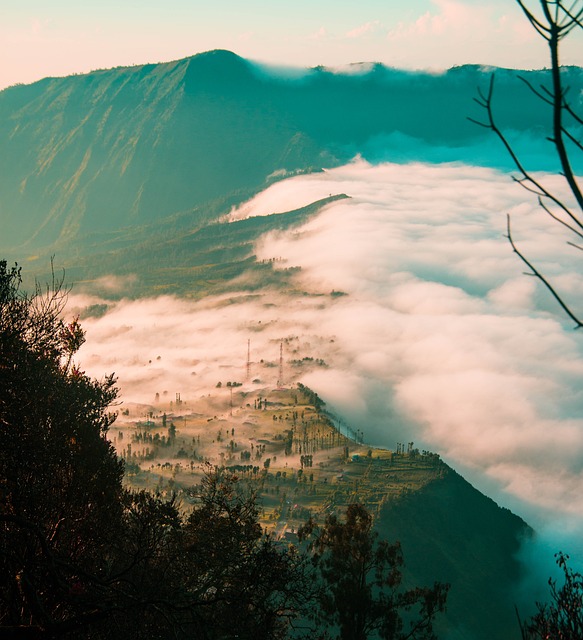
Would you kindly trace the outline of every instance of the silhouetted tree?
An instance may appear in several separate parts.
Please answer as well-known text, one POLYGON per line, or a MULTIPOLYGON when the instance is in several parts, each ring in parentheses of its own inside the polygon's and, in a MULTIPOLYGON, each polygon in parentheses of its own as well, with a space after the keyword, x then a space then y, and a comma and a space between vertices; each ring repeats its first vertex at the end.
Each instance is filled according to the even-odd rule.
POLYGON ((332 515, 328 516, 321 529, 311 520, 298 532, 301 539, 309 540, 315 566, 322 582, 319 598, 319 607, 313 616, 319 630, 325 629, 343 640, 365 640, 372 635, 387 640, 434 639, 433 622, 436 615, 444 611, 449 586, 437 583, 432 587, 403 588, 402 577, 403 556, 399 542, 392 544, 378 539, 378 535, 373 529, 372 515, 360 504, 350 504, 347 510, 345 522, 332 515))
POLYGON ((557 563, 563 572, 564 576, 564 584, 558 588, 556 580, 549 579, 550 593, 550 603, 537 603, 537 613, 527 622, 521 624, 522 640, 580 640, 583 636, 583 576, 579 573, 572 570, 568 565, 569 556, 560 553, 556 555, 557 563))
POLYGON ((241 638, 282 638, 286 636, 289 624, 309 599, 312 591, 304 569, 305 562, 293 547, 282 545, 262 533, 255 494, 241 485, 237 476, 228 470, 209 467, 200 486, 194 493, 197 503, 181 531, 179 573, 182 592, 175 602, 182 601, 185 613, 183 622, 196 633, 196 637, 211 639, 229 637, 236 632, 241 638))
POLYGON ((196 494, 197 502, 188 518, 181 513, 174 497, 166 500, 146 492, 131 492, 123 488, 123 465, 105 435, 115 416, 108 409, 118 395, 112 375, 99 382, 86 376, 72 360, 84 337, 78 321, 67 324, 61 318, 68 293, 57 279, 45 291, 38 289, 30 296, 20 291, 20 271, 0 261, 0 528, 0 638, 70 638, 113 639, 222 638, 232 636, 236 628, 240 637, 281 638, 309 592, 297 552, 262 535, 254 494, 243 491, 236 475, 210 469, 196 494))
POLYGON ((54 279, 52 285, 29 296, 20 291, 20 270, 0 260, 0 490, 2 497, 0 508, 0 628, 34 629, 50 634, 69 630, 89 617, 78 594, 85 591, 84 575, 100 570, 122 510, 121 500, 123 467, 105 436, 114 416, 107 411, 117 393, 113 376, 100 382, 90 379, 73 363, 72 357, 84 340, 77 321, 67 324, 60 318, 67 296, 61 281, 54 279))
MULTIPOLYGON (((491 76, 489 87, 486 92, 479 90, 478 104, 484 109, 485 117, 484 121, 471 120, 495 133, 506 148, 518 171, 515 181, 528 191, 536 195, 541 209, 557 223, 567 234, 569 246, 578 251, 583 250, 583 192, 573 169, 573 157, 583 151, 583 143, 578 136, 578 130, 583 124, 583 114, 577 112, 581 99, 565 85, 564 78, 568 70, 560 67, 560 44, 573 30, 583 28, 583 0, 540 0, 536 2, 516 0, 532 27, 548 43, 550 59, 550 83, 539 87, 534 86, 524 77, 520 78, 540 100, 548 105, 552 133, 548 139, 554 148, 567 186, 574 199, 572 205, 545 186, 544 180, 526 167, 500 127, 494 115, 494 75, 491 76)), ((578 328, 583 326, 582 318, 573 308, 574 301, 566 299, 524 253, 520 251, 512 235, 510 214, 507 218, 507 236, 513 250, 530 270, 529 274, 539 279, 578 328)))

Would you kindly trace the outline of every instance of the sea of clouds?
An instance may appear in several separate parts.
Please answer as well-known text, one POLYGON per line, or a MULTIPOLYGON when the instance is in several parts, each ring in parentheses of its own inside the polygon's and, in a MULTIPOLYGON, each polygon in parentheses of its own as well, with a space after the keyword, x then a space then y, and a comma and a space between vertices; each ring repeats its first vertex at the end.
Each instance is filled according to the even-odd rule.
MULTIPOLYGON (((248 339, 251 345, 252 377, 269 386, 277 381, 280 341, 284 341, 284 380, 292 381, 291 360, 306 356, 323 359, 327 366, 313 367, 300 377, 371 444, 394 448, 396 442, 410 442, 436 452, 486 494, 523 517, 540 532, 539 543, 551 553, 563 548, 581 559, 583 524, 583 339, 535 278, 524 275, 525 269, 505 238, 507 212, 512 215, 514 240, 583 314, 583 278, 580 274, 580 252, 566 245, 561 228, 542 214, 535 199, 512 181, 508 172, 456 163, 371 164, 358 159, 340 168, 281 181, 231 213, 232 219, 290 210, 331 194, 345 193, 351 198, 331 203, 303 227, 259 237, 255 251, 259 259, 275 259, 274 268, 302 267, 289 291, 261 290, 252 295, 240 293, 194 301, 171 297, 107 303, 107 314, 83 320, 88 339, 79 356, 83 369, 98 377, 109 372, 117 373, 124 402, 153 403, 155 394, 172 399, 178 391, 186 401, 216 391, 216 382, 245 380, 248 339)), ((77 292, 70 302, 80 309, 100 300, 77 292)), ((559 176, 544 177, 550 187, 563 190, 559 176)))

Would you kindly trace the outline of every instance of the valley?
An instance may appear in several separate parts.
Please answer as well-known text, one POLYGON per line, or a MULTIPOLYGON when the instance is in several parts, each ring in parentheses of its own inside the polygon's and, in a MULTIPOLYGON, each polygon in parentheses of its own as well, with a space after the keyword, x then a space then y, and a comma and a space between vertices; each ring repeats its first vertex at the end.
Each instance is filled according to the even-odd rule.
MULTIPOLYGON (((379 63, 339 72, 317 66, 294 78, 282 77, 228 51, 216 50, 168 63, 124 67, 12 87, 0 93, 0 257, 22 265, 22 291, 44 293, 62 277, 67 292, 59 312, 81 321, 87 340, 64 369, 75 379, 116 380, 121 391, 116 420, 107 433, 123 487, 167 501, 175 496, 182 515, 192 512, 206 468, 229 468, 258 500, 260 528, 282 544, 297 544, 297 529, 311 517, 321 524, 356 501, 369 508, 380 537, 403 545, 406 584, 451 583, 447 612, 437 629, 444 640, 487 640, 519 637, 514 606, 534 603, 529 577, 542 561, 536 554, 563 526, 570 549, 581 532, 581 345, 507 248, 503 212, 512 212, 521 241, 528 243, 576 300, 581 289, 578 258, 565 258, 563 241, 545 223, 531 224, 537 207, 512 182, 508 161, 470 121, 476 89, 489 81, 492 68, 471 64, 439 73, 400 71, 379 63)), ((548 71, 524 71, 524 83, 512 71, 497 68, 497 116, 504 131, 557 193, 562 194, 555 168, 540 142, 548 133, 547 108, 527 87, 548 81, 548 71)), ((575 93, 583 88, 583 70, 568 66, 563 73, 575 93)), ((65 436, 65 446, 74 450, 78 442, 65 436)))

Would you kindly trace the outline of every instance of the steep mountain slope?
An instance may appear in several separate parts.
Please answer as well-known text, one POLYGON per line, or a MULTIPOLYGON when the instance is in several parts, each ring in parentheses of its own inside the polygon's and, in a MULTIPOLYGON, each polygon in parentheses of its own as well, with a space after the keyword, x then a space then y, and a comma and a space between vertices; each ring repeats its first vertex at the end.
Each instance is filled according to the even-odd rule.
MULTIPOLYGON (((51 243, 59 239, 67 241, 97 230, 101 232, 147 222, 187 210, 242 189, 261 187, 273 168, 297 168, 288 151, 294 135, 275 121, 257 113, 242 97, 232 102, 224 91, 226 86, 239 93, 230 79, 234 75, 245 86, 245 62, 229 54, 219 55, 220 79, 209 88, 206 73, 214 73, 214 57, 186 60, 173 64, 140 67, 47 81, 21 91, 19 87, 3 92, 0 97, 2 162, 1 213, 6 240, 13 245, 26 242, 33 247, 51 243)), ((309 152, 298 153, 304 167, 318 158, 309 152)), ((197 210, 191 217, 190 224, 205 220, 205 211, 197 210)))
MULTIPOLYGON (((200 459, 232 469, 257 492, 261 506, 261 523, 273 536, 297 543, 295 533, 311 515, 321 526, 329 513, 344 514, 349 503, 363 503, 375 516, 375 526, 381 539, 401 542, 405 562, 404 577, 408 587, 432 585, 436 581, 451 584, 446 614, 439 617, 439 637, 443 640, 481 640, 518 638, 519 630, 513 604, 523 569, 516 558, 521 540, 533 534, 524 521, 479 492, 434 454, 423 452, 399 453, 362 444, 337 430, 328 417, 324 403, 313 391, 302 385, 274 389, 248 382, 231 390, 231 407, 225 405, 226 393, 222 387, 178 406, 158 398, 149 408, 153 417, 148 423, 143 423, 143 407, 132 407, 113 425, 112 436, 131 471, 126 481, 135 488, 172 487, 188 505, 189 487, 201 478, 200 459), (165 440, 168 433, 163 416, 179 425, 172 443, 165 440)), ((302 360, 298 370, 314 366, 310 360, 302 360)))
MULTIPOLYGON (((388 158, 392 151, 385 137, 395 132, 437 145, 467 145, 484 133, 466 120, 477 85, 484 85, 490 72, 479 67, 458 67, 442 75, 416 74, 391 70, 380 65, 355 73, 337 73, 318 67, 293 80, 278 77, 227 51, 215 51, 170 63, 114 69, 65 78, 47 79, 29 86, 16 86, 0 92, 0 249, 9 250, 24 244, 29 252, 48 247, 61 253, 84 248, 91 233, 113 232, 145 224, 162 223, 171 217, 182 230, 203 224, 263 187, 276 175, 337 164, 381 139, 388 158)), ((511 72, 498 71, 498 104, 501 124, 521 130, 543 127, 547 117, 546 109, 511 72)), ((582 85, 580 69, 569 70, 574 89, 582 85)), ((544 72, 530 72, 532 84, 541 84, 544 72)))
POLYGON ((447 626, 442 630, 445 638, 458 640, 469 638, 483 640, 518 637, 519 631, 515 610, 517 589, 523 569, 516 558, 522 538, 532 535, 532 530, 518 517, 479 492, 453 470, 448 469, 442 480, 425 486, 394 503, 388 503, 381 512, 379 529, 383 536, 401 541, 407 564, 407 575, 412 584, 429 583, 436 580, 452 584, 448 599, 447 626))

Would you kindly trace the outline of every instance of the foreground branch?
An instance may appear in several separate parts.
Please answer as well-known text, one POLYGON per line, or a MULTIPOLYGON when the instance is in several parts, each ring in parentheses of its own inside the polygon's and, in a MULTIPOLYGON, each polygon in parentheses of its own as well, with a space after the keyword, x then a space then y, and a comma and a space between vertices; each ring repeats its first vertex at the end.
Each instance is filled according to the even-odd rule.
POLYGON ((511 230, 510 215, 507 213, 507 237, 511 245, 513 250, 523 262, 532 271, 528 275, 534 276, 540 280, 565 312, 575 323, 575 329, 579 329, 583 324, 578 318, 570 309, 544 275, 519 251, 512 237, 511 230))

